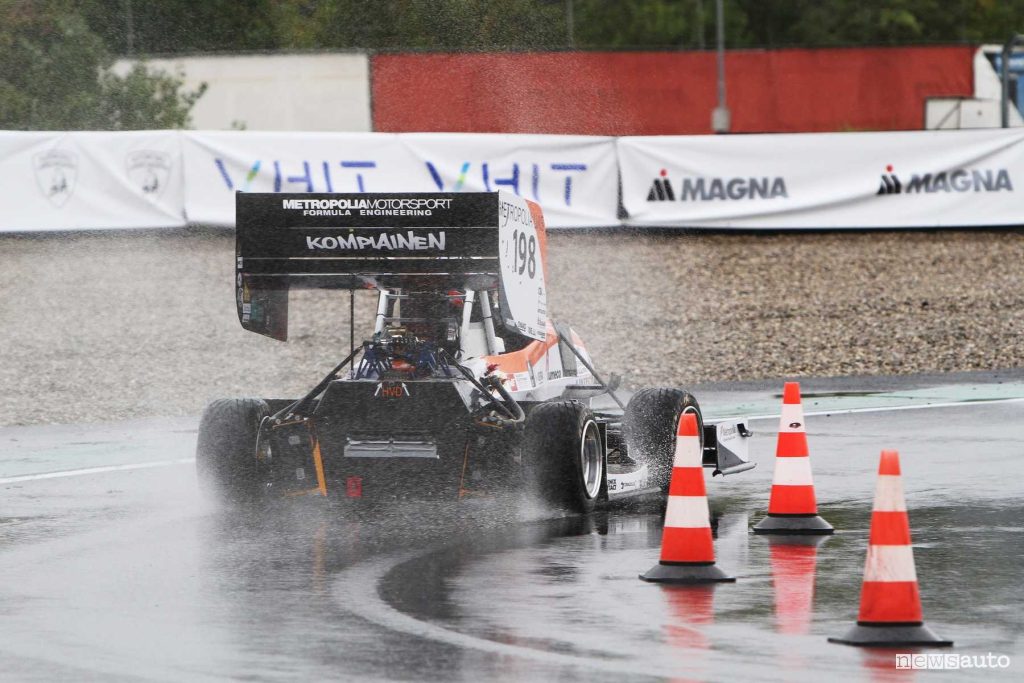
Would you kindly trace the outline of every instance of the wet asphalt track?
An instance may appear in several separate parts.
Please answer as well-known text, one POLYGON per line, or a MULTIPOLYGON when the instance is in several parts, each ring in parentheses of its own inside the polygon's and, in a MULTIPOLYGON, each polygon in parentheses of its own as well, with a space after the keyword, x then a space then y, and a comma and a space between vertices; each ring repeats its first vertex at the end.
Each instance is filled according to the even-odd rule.
MULTIPOLYGON (((526 505, 477 501, 449 506, 411 505, 356 516, 340 504, 312 499, 277 505, 261 516, 222 510, 198 497, 192 465, 195 419, 151 420, 95 427, 0 428, 0 678, 23 680, 576 680, 964 680, 964 672, 896 672, 892 652, 867 651, 826 643, 855 620, 878 451, 895 446, 901 454, 926 622, 963 654, 1003 654, 1013 659, 1009 669, 983 672, 989 678, 1019 680, 1024 676, 1024 507, 1024 400, 1024 382, 962 382, 951 387, 893 379, 886 393, 849 392, 849 383, 805 383, 805 405, 819 507, 838 532, 818 547, 774 545, 747 532, 767 507, 776 421, 756 420, 752 449, 758 469, 709 485, 719 564, 739 580, 711 589, 662 588, 636 579, 657 560, 661 518, 654 509, 613 510, 582 518, 556 518, 526 505)), ((777 411, 778 399, 761 387, 728 387, 700 394, 707 414, 767 415, 777 411)))

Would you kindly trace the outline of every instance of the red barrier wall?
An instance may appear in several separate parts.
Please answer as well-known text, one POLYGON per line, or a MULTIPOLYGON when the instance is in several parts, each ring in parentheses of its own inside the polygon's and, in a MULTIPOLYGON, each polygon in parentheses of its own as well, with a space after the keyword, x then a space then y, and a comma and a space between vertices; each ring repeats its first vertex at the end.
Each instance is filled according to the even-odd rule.
MULTIPOLYGON (((374 130, 388 132, 484 132, 637 135, 710 133, 711 112, 717 101, 715 56, 713 52, 563 52, 559 53, 392 54, 374 56, 371 62, 374 130)), ((922 129, 925 97, 971 97, 973 90, 973 46, 945 47, 859 48, 805 50, 735 51, 726 55, 726 80, 733 132, 784 132, 922 129)))

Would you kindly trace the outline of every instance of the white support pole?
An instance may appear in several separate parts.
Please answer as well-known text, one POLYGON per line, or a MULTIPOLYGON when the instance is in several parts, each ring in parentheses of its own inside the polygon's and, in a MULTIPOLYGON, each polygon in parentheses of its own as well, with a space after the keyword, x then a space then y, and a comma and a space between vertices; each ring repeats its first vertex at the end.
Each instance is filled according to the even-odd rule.
POLYGON ((475 302, 475 296, 476 292, 473 290, 466 290, 464 298, 460 336, 463 340, 468 337, 472 312, 472 308, 475 302))
POLYGON ((384 328, 384 320, 387 313, 387 308, 389 292, 388 290, 381 289, 379 295, 377 311, 375 319, 375 326, 374 331, 375 335, 381 333, 384 328))
POLYGON ((487 344, 487 351, 488 355, 492 355, 496 353, 497 349, 497 341, 492 316, 492 312, 489 294, 487 291, 481 291, 481 305, 483 321, 487 344))

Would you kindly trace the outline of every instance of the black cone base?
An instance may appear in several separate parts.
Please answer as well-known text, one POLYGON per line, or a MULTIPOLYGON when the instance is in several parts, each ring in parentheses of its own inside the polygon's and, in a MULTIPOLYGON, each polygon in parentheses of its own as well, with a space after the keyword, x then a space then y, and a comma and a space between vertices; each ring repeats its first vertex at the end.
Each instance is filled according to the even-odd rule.
POLYGON ((645 581, 672 584, 698 584, 722 582, 735 582, 735 577, 728 576, 714 564, 663 564, 659 563, 651 568, 648 572, 638 577, 645 581))
POLYGON ((939 637, 923 624, 899 625, 866 625, 858 624, 853 627, 841 638, 828 638, 829 642, 859 646, 880 647, 926 646, 937 647, 949 647, 953 645, 952 641, 944 640, 939 637))
POLYGON ((834 533, 834 528, 826 521, 818 515, 796 516, 774 516, 770 514, 753 527, 754 534, 816 535, 829 535, 834 533))

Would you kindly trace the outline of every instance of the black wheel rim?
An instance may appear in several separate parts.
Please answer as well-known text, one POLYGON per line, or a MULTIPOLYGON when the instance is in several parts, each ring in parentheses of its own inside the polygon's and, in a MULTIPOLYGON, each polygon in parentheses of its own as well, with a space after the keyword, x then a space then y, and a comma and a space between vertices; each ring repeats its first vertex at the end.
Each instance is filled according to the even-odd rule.
POLYGON ((588 499, 596 498, 600 490, 603 473, 603 458, 600 435, 596 423, 591 419, 583 426, 580 453, 580 469, 584 493, 588 499))

